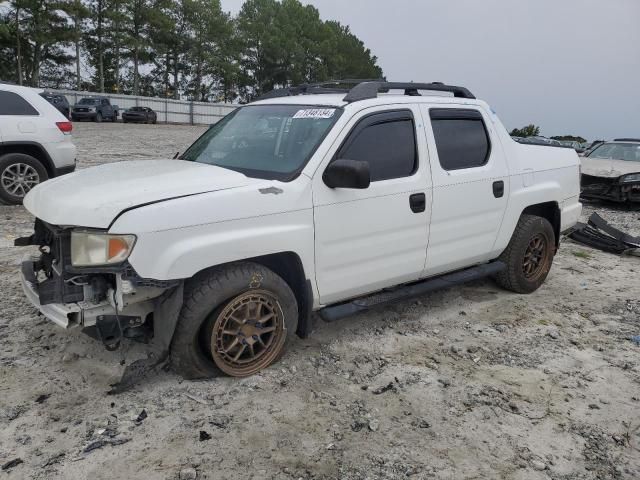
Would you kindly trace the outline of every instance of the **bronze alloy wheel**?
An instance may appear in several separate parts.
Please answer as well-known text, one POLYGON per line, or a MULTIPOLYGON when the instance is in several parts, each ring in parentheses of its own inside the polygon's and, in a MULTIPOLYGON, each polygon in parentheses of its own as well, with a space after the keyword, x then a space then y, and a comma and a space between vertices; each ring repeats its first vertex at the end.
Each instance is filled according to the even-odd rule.
POLYGON ((549 251, 547 239, 542 233, 538 233, 531 238, 525 251, 522 263, 523 275, 528 279, 535 279, 540 276, 544 269, 549 251))
POLYGON ((239 377, 250 376, 267 367, 278 357, 282 350, 286 339, 286 331, 283 311, 278 301, 270 292, 262 290, 253 290, 233 298, 218 315, 214 323, 211 335, 211 354, 216 365, 225 373, 231 376, 239 377))

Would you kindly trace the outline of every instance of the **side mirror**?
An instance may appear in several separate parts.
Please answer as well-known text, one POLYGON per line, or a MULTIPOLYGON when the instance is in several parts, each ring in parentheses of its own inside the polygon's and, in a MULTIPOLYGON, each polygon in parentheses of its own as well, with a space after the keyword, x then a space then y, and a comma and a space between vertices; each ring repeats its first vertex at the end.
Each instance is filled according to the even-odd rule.
POLYGON ((362 161, 343 159, 338 159, 329 164, 323 174, 323 181, 328 187, 333 188, 365 189, 369 187, 370 183, 370 171, 368 162, 362 161))

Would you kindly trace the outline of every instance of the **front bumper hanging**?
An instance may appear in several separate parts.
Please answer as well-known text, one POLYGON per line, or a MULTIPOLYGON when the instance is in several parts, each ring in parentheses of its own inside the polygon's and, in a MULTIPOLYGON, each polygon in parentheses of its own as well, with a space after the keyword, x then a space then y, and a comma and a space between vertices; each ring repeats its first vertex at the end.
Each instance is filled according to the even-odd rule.
POLYGON ((35 307, 47 318, 59 326, 64 328, 68 328, 76 326, 87 326, 94 325, 99 316, 116 314, 115 308, 106 300, 98 304, 92 304, 83 300, 77 302, 61 303, 49 303, 41 302, 40 297, 39 286, 36 275, 35 266, 40 259, 31 257, 26 257, 22 260, 20 275, 22 288, 28 300, 35 307))

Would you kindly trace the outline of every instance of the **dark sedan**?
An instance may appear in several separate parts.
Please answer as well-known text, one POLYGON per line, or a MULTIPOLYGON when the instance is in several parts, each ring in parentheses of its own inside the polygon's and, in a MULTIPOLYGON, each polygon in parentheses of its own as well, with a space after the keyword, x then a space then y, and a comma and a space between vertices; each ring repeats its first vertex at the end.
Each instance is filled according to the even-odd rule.
POLYGON ((157 124, 157 114, 151 108, 147 107, 132 107, 122 113, 122 119, 124 123, 133 122, 150 123, 157 124))
POLYGON ((44 98, 63 114, 66 118, 70 119, 70 107, 69 103, 67 99, 64 95, 48 92, 43 92, 39 95, 44 98))

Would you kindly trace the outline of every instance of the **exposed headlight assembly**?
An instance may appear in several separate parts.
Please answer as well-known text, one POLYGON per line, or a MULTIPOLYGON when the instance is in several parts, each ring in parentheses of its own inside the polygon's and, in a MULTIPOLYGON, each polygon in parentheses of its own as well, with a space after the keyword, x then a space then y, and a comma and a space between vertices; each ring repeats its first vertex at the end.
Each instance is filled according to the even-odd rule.
POLYGON ((628 174, 621 177, 620 178, 620 183, 627 183, 640 182, 640 173, 634 173, 632 174, 628 174))
POLYGON ((128 258, 132 250, 136 240, 135 235, 116 235, 92 232, 75 231, 71 233, 71 260, 73 266, 93 266, 119 264, 128 258))

